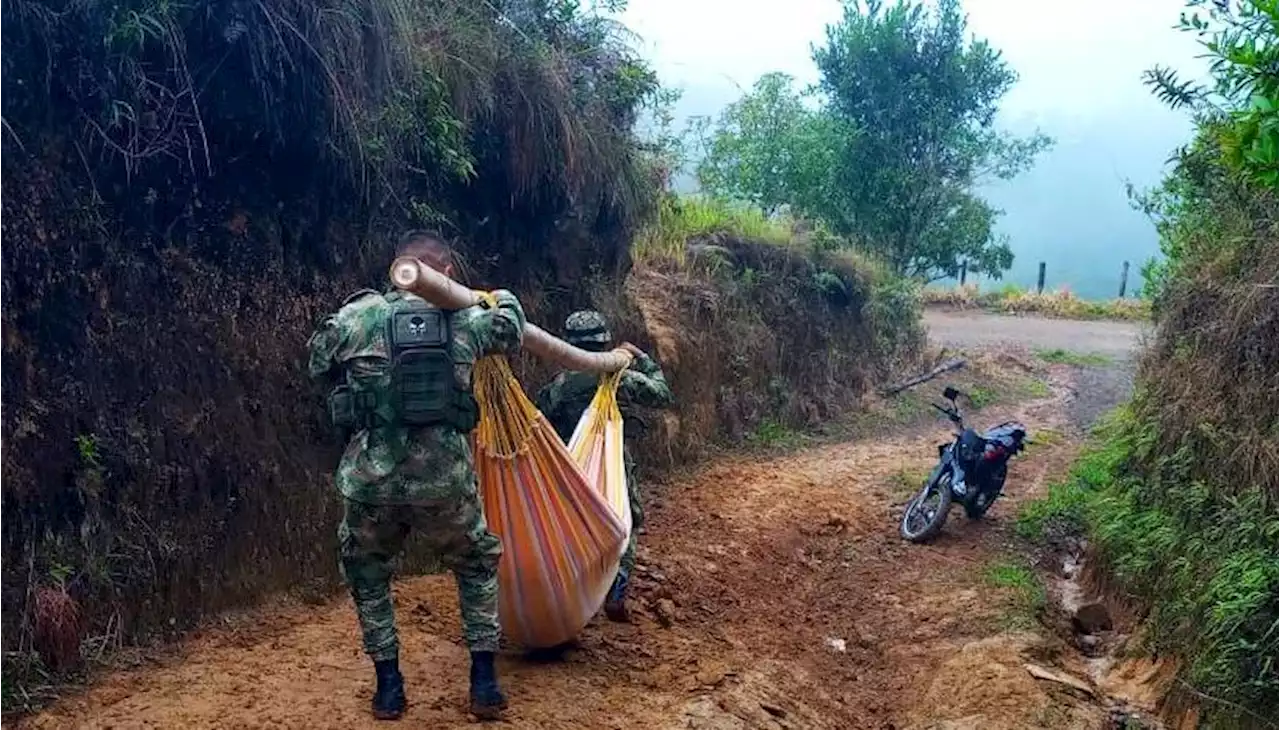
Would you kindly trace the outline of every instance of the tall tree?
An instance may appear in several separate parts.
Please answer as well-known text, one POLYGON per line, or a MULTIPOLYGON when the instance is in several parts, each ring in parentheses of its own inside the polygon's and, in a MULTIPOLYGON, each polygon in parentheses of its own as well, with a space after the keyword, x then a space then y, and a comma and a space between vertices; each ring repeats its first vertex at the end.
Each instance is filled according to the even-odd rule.
POLYGON ((966 260, 980 272, 997 277, 1012 264, 1012 253, 991 226, 999 213, 972 191, 986 177, 1009 179, 1028 168, 1036 155, 1052 142, 1041 133, 1021 140, 993 128, 998 104, 1018 77, 986 41, 966 37, 967 22, 956 0, 939 0, 931 13, 923 3, 903 0, 887 6, 877 0, 847 2, 842 20, 828 27, 826 45, 813 50, 830 112, 843 126, 856 130, 856 136, 840 147, 832 168, 832 195, 822 196, 819 213, 836 231, 851 236, 883 255, 899 271, 933 279, 955 274, 966 260))
POLYGON ((806 104, 805 96, 794 89, 794 78, 784 73, 770 73, 761 77, 750 92, 725 110, 710 131, 705 124, 700 132, 706 149, 696 171, 702 190, 720 197, 752 203, 771 216, 785 206, 795 209, 808 208, 830 191, 830 174, 841 140, 834 120, 822 111, 806 104))

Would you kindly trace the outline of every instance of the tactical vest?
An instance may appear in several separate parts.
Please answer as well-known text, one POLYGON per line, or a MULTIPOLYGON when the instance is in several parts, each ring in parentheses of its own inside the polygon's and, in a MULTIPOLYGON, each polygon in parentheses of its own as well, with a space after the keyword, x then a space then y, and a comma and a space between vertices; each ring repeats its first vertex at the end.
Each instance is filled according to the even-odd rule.
POLYGON ((385 325, 389 359, 379 367, 346 367, 346 382, 334 390, 330 397, 330 412, 336 426, 346 429, 392 426, 415 427, 448 426, 465 433, 473 430, 478 421, 478 406, 472 393, 458 384, 450 348, 452 334, 450 313, 420 300, 394 293, 385 297, 389 307, 385 325))

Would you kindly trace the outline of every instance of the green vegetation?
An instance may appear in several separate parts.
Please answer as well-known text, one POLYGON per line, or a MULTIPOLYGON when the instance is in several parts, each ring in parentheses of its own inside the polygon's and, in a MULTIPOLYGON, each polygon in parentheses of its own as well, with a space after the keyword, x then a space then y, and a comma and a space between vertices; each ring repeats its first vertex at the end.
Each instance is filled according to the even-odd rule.
POLYGON ((805 441, 804 434, 786 425, 771 419, 765 419, 759 423, 753 431, 748 435, 747 440, 751 444, 767 448, 788 449, 795 448, 805 441))
POLYGON ((766 217, 758 208, 746 205, 730 203, 720 199, 692 196, 679 197, 669 194, 660 203, 657 216, 640 229, 633 245, 633 256, 641 262, 668 259, 684 263, 689 242, 701 239, 708 239, 720 234, 738 239, 760 241, 781 245, 789 243, 793 238, 789 221, 766 217))
POLYGON ((921 490, 931 473, 932 466, 923 466, 914 468, 904 467, 893 473, 890 478, 890 486, 894 495, 904 499, 921 490))
POLYGON ((998 401, 1000 397, 997 391, 989 387, 976 385, 966 391, 972 408, 980 410, 998 401))
POLYGON ((1047 600, 1046 591, 1038 575, 1032 570, 1024 565, 1006 561, 989 564, 984 571, 983 577, 986 583, 1005 592, 1007 596, 1001 620, 1004 628, 1022 630, 1034 628, 1038 623, 1039 616, 1046 606, 1047 600))
MULTIPOLYGON (((1065 435, 1060 431, 1053 429, 1045 429, 1036 431, 1030 434, 1026 446, 1026 453, 1033 453, 1039 450, 1052 447, 1063 442, 1065 435)), ((1041 380, 1035 382, 1043 384, 1041 380)), ((1049 389, 1045 386, 1046 391, 1049 389)))
POLYGON ((1060 535, 1077 535, 1083 533, 1087 525, 1089 494, 1075 481, 1048 485, 1048 495, 1042 499, 1024 503, 1020 508, 1016 522, 1016 530, 1023 538, 1037 542, 1060 535))
MULTIPOLYGON (((500 252, 545 266, 549 223, 577 210, 587 231, 599 220, 621 229, 625 238, 654 202, 653 174, 663 150, 640 144, 633 131, 638 116, 662 100, 655 74, 631 47, 627 32, 612 19, 578 3, 473 3, 462 0, 321 0, 315 4, 270 0, 246 6, 212 0, 137 0, 105 4, 18 0, 5 10, 3 77, 28 92, 4 101, 5 140, 17 152, 38 156, 51 135, 65 134, 69 165, 83 179, 104 226, 142 224, 124 213, 147 198, 151 217, 173 219, 202 195, 211 198, 224 179, 252 180, 261 190, 240 189, 243 197, 277 196, 304 210, 314 205, 361 213, 371 219, 356 231, 414 223, 472 235, 498 214, 519 230, 520 247, 506 247, 494 231, 473 237, 500 252), (264 161, 277 160, 292 173, 290 182, 276 184, 264 161)), ((339 251, 315 251, 324 262, 362 263, 363 237, 346 235, 339 251)), ((593 246, 606 265, 625 249, 612 234, 593 246)), ((165 223, 169 237, 197 234, 165 223)), ((152 232, 131 230, 135 239, 152 232)))
POLYGON ((1026 380, 1022 391, 1028 396, 1034 398, 1046 398, 1052 395, 1052 390, 1048 383, 1038 378, 1031 377, 1026 380))
POLYGON ((806 104, 813 96, 798 93, 793 89, 794 79, 783 73, 769 73, 757 80, 750 93, 726 108, 711 133, 709 119, 697 121, 697 134, 702 137, 706 148, 697 170, 701 187, 719 197, 751 203, 772 216, 787 208, 797 211, 815 208, 825 193, 820 182, 828 177, 846 132, 832 115, 812 108, 806 104))
POLYGON ((1135 397, 1102 428, 1065 483, 1052 488, 1047 499, 1024 507, 1017 528, 1027 536, 1052 536, 1057 529, 1080 529, 1091 539, 1109 582, 1139 604, 1147 624, 1146 649, 1184 659, 1175 695, 1200 707, 1202 726, 1212 728, 1276 726, 1280 572, 1277 567, 1277 409, 1278 329, 1277 262, 1277 3, 1273 0, 1246 0, 1218 3, 1193 0, 1179 25, 1199 37, 1211 60, 1209 86, 1183 82, 1167 69, 1152 70, 1147 79, 1164 101, 1191 110, 1198 126, 1194 140, 1178 152, 1173 170, 1158 188, 1136 195, 1137 203, 1156 220, 1165 259, 1144 269, 1144 295, 1150 298, 1157 329, 1141 364, 1135 397))
POLYGON ((966 39, 966 22, 957 0, 944 0, 935 7, 907 0, 887 4, 876 1, 847 3, 842 21, 828 27, 826 43, 813 51, 822 76, 819 99, 794 91, 792 78, 777 73, 763 76, 746 97, 726 110, 713 127, 704 123, 701 131, 706 154, 697 171, 704 189, 717 196, 749 202, 772 214, 782 210, 822 223, 844 245, 856 245, 882 258, 893 271, 928 281, 956 274, 962 266, 997 277, 1012 264, 1012 252, 992 229, 999 212, 975 194, 978 184, 990 178, 1010 179, 1026 169, 1051 142, 1041 134, 1022 140, 997 131, 993 126, 998 103, 1015 81, 1017 76, 985 41, 966 39))
MULTIPOLYGON (((1021 536, 1038 541, 1076 533, 1090 537, 1111 576, 1131 594, 1151 604, 1149 639, 1152 650, 1184 656, 1190 661, 1186 679, 1200 692, 1265 714, 1266 703, 1274 701, 1276 682, 1275 664, 1277 568, 1275 546, 1280 530, 1263 492, 1246 490, 1235 496, 1196 478, 1195 455, 1185 443, 1171 454, 1153 458, 1159 433, 1152 423, 1141 423, 1130 409, 1121 409, 1104 422, 1064 483, 1051 485, 1046 498, 1022 505, 1015 527, 1021 536)), ((1208 708, 1221 726, 1233 727, 1241 718, 1223 704, 1208 708)))
POLYGON ((1101 319, 1124 320, 1145 320, 1151 317, 1151 302, 1146 299, 1131 298, 1110 300, 1087 300, 1079 298, 1067 289, 1039 294, 1011 284, 989 292, 982 292, 974 285, 950 288, 926 288, 922 295, 927 305, 963 308, 981 308, 998 313, 1015 314, 1035 314, 1055 318, 1089 320, 1101 319))
POLYGON ((1040 359, 1050 363, 1069 365, 1079 367, 1104 367, 1110 365, 1113 361, 1109 356, 1098 353, 1082 353, 1055 348, 1050 350, 1037 350, 1036 354, 1040 359))

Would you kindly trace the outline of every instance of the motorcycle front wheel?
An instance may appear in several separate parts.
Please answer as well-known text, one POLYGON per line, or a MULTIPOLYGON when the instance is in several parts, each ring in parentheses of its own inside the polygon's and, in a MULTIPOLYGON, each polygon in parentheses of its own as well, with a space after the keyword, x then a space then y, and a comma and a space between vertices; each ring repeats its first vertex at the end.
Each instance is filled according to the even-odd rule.
POLYGON ((935 537, 945 524, 952 501, 952 475, 949 469, 942 469, 933 474, 919 493, 907 504, 900 525, 900 534, 905 540, 915 543, 925 542, 935 537))

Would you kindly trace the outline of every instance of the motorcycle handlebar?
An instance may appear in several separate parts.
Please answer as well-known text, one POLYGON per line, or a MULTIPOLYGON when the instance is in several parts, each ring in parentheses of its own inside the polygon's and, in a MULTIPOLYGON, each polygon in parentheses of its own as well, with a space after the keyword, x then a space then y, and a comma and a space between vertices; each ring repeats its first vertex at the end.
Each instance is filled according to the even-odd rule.
POLYGON ((953 424, 960 425, 964 422, 958 410, 941 406, 935 403, 930 403, 931 406, 948 417, 948 418, 953 424))

